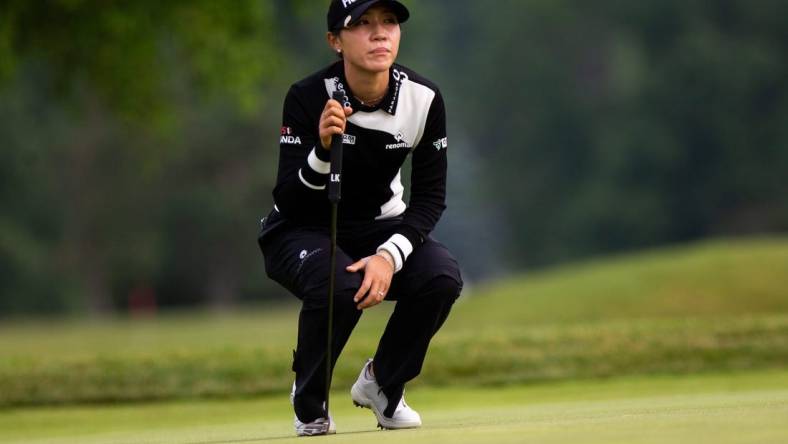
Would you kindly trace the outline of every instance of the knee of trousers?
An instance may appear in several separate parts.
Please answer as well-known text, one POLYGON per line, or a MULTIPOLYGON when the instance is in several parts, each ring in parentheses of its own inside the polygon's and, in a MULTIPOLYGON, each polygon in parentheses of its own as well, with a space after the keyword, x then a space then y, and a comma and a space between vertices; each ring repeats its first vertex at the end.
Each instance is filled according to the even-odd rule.
MULTIPOLYGON (((337 265, 336 279, 334 285, 334 309, 344 311, 356 311, 356 304, 353 300, 353 297, 361 285, 362 280, 359 273, 350 273, 344 270, 344 266, 337 265)), ((329 284, 330 286, 328 266, 326 267, 325 272, 312 274, 304 277, 301 294, 305 309, 324 309, 328 307, 329 284)))
POLYGON ((451 304, 460 296, 462 290, 463 284, 462 282, 458 282, 455 278, 444 275, 436 277, 428 282, 422 290, 423 294, 428 294, 432 297, 451 304))

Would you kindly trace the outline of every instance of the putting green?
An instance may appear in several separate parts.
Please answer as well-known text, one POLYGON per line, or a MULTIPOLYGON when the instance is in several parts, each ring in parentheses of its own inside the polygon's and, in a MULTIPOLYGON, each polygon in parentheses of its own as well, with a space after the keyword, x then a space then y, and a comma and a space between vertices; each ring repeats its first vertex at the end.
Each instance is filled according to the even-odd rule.
MULTIPOLYGON (((674 377, 658 376, 598 381, 578 381, 545 385, 487 388, 420 388, 408 393, 409 403, 420 410, 425 424, 422 429, 407 431, 377 431, 370 411, 353 408, 346 390, 333 393, 332 406, 339 435, 308 439, 309 442, 374 443, 514 443, 527 442, 550 443, 674 443, 678 442, 751 443, 788 443, 788 369, 758 372, 674 377)), ((156 443, 201 444, 287 442, 305 442, 292 437, 292 413, 286 396, 262 399, 179 402, 121 405, 8 409, 0 411, 0 443, 156 443)))

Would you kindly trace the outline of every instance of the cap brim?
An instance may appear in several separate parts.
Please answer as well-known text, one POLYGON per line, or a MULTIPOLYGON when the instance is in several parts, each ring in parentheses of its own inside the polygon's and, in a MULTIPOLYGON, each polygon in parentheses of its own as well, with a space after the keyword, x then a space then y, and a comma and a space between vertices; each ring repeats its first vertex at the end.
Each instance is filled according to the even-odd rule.
POLYGON ((391 8, 392 12, 396 15, 399 23, 403 23, 408 20, 409 16, 410 16, 409 11, 403 4, 395 0, 377 0, 368 2, 358 7, 351 12, 349 21, 346 17, 343 23, 338 24, 337 28, 340 29, 351 25, 357 22, 370 7, 377 5, 385 5, 391 8))

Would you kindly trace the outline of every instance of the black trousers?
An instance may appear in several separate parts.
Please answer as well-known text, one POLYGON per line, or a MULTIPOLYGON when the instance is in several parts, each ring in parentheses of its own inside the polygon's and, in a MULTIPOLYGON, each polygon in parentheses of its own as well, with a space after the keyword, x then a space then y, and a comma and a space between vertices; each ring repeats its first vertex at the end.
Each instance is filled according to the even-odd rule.
MULTIPOLYGON (((390 417, 403 392, 404 385, 420 373, 430 340, 442 325, 462 288, 462 281, 457 263, 444 245, 429 237, 423 244, 415 249, 399 272, 394 275, 386 300, 397 302, 378 345, 374 358, 375 376, 390 402, 386 412, 390 417)), ((302 301, 298 327, 298 340, 293 366, 296 376, 295 413, 302 422, 309 422, 324 416, 327 315, 330 260, 330 236, 326 228, 292 227, 285 226, 259 239, 268 276, 282 285, 302 301)), ((360 273, 349 273, 344 268, 360 259, 375 253, 376 248, 391 236, 399 222, 395 219, 359 226, 340 228, 338 233, 332 347, 332 372, 337 359, 362 313, 357 309, 353 297, 363 281, 360 273)))

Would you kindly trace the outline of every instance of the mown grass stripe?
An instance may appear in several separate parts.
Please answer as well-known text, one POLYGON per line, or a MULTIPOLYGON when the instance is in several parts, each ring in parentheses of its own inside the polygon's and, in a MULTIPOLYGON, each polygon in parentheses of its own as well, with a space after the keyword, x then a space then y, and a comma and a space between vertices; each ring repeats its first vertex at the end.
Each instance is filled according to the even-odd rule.
MULTIPOLYGON (((757 317, 696 319, 580 324, 567 326, 480 329, 476 332, 447 332, 436 337, 423 374, 413 385, 495 385, 580 378, 593 378, 639 374, 675 374, 788 366, 788 316, 757 317)), ((145 359, 120 354, 51 361, 34 357, 17 358, 0 366, 0 392, 2 406, 57 403, 139 401, 178 398, 247 396, 285 392, 292 381, 287 351, 224 349, 159 354, 145 359)), ((366 345, 359 344, 344 354, 336 373, 335 384, 349 386, 356 377, 357 368, 374 345, 370 340, 366 345)))

